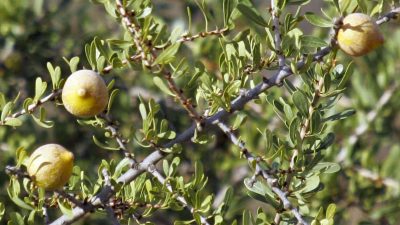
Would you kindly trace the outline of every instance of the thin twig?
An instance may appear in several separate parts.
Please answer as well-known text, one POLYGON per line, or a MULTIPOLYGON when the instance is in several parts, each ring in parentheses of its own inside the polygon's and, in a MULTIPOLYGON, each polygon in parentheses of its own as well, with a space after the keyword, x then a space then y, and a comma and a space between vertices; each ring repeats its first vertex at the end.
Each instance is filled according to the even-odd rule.
POLYGON ((130 33, 132 37, 136 47, 138 51, 141 56, 141 58, 145 64, 145 66, 149 66, 153 63, 151 61, 147 59, 146 54, 142 46, 142 39, 141 30, 139 26, 131 20, 131 19, 121 1, 122 0, 115 0, 118 13, 120 14, 123 22, 130 33))
POLYGON ((84 207, 85 203, 83 202, 82 202, 73 196, 67 193, 63 190, 56 190, 55 193, 59 196, 67 200, 75 205, 75 206, 84 207))
POLYGON ((191 36, 187 34, 183 35, 182 36, 181 38, 176 41, 178 42, 187 42, 192 41, 199 38, 204 38, 210 36, 221 36, 230 29, 228 27, 220 29, 218 28, 212 31, 202 32, 199 33, 191 36))
POLYGON ((20 178, 26 178, 30 179, 29 175, 24 171, 21 168, 14 166, 7 165, 5 168, 6 173, 9 175, 14 175, 20 178))
POLYGON ((196 121, 198 127, 201 128, 203 123, 202 118, 196 111, 191 101, 185 96, 183 92, 178 86, 172 78, 172 73, 165 68, 160 66, 159 64, 155 65, 153 63, 157 57, 157 56, 153 50, 154 49, 150 49, 151 54, 148 55, 148 59, 142 47, 144 45, 141 40, 142 38, 141 29, 138 24, 133 21, 127 13, 125 8, 120 0, 116 0, 116 3, 118 11, 121 16, 123 21, 134 40, 136 48, 141 52, 142 60, 144 60, 145 64, 148 68, 156 67, 163 75, 167 83, 169 88, 179 100, 182 106, 188 113, 190 117, 196 121))
POLYGON ((133 157, 133 156, 128 149, 126 145, 126 142, 128 142, 124 139, 119 131, 119 128, 113 120, 112 120, 110 115, 108 114, 102 114, 101 117, 105 119, 107 122, 107 127, 106 125, 105 129, 111 132, 111 138, 114 138, 116 142, 117 142, 120 149, 123 153, 125 157, 131 159, 132 161, 132 163, 137 163, 136 162, 133 157))
POLYGON ((307 225, 309 223, 305 221, 300 213, 296 207, 294 207, 287 197, 287 192, 280 189, 278 183, 277 179, 270 175, 268 171, 262 169, 257 158, 246 148, 244 142, 239 139, 231 130, 226 124, 220 121, 215 121, 217 126, 228 136, 232 143, 239 147, 242 153, 248 161, 250 165, 254 162, 256 162, 255 176, 259 175, 263 177, 267 182, 272 190, 278 197, 281 201, 283 205, 284 209, 289 210, 292 212, 300 224, 307 225))
MULTIPOLYGON (((120 223, 115 214, 113 210, 110 206, 109 204, 105 203, 102 205, 104 206, 106 211, 110 218, 113 225, 120 225, 120 223)), ((107 186, 112 187, 111 180, 111 178, 107 170, 105 169, 103 169, 102 172, 104 179, 104 184, 107 186)))
MULTIPOLYGON (((131 61, 138 61, 142 58, 141 54, 137 54, 132 56, 131 56, 126 59, 122 60, 122 65, 126 65, 127 64, 131 61)), ((105 67, 102 71, 104 74, 108 73, 112 70, 114 69, 113 65, 109 65, 105 67)))
POLYGON ((279 21, 279 12, 274 0, 271 0, 271 9, 272 19, 273 23, 272 30, 274 33, 274 41, 276 53, 278 57, 279 68, 280 67, 281 68, 285 65, 286 61, 285 57, 282 51, 281 42, 280 22, 279 21))
POLYGON ((60 89, 54 91, 48 95, 39 100, 35 103, 30 104, 27 108, 28 108, 28 112, 24 109, 23 109, 5 118, 5 121, 12 118, 16 118, 20 116, 24 115, 28 113, 32 113, 33 112, 42 105, 47 102, 53 101, 54 100, 60 96, 62 92, 62 89, 60 89))
POLYGON ((388 13, 378 19, 376 22, 377 25, 381 25, 382 24, 390 21, 391 20, 397 19, 400 15, 400 7, 396 8, 392 10, 388 13))
POLYGON ((43 206, 42 209, 43 213, 42 214, 44 218, 44 222, 46 225, 50 223, 49 215, 48 214, 48 210, 47 206, 43 206))
POLYGON ((369 112, 366 117, 365 121, 359 124, 359 125, 350 136, 347 140, 348 140, 348 143, 340 149, 339 153, 336 159, 337 162, 343 163, 349 153, 351 148, 355 145, 361 136, 367 132, 369 127, 371 124, 379 114, 382 109, 390 100, 399 86, 399 84, 398 83, 394 83, 384 92, 378 101, 375 105, 374 109, 369 112))
MULTIPOLYGON (((171 185, 155 167, 154 165, 150 166, 149 167, 148 172, 154 176, 161 184, 166 186, 168 190, 172 193, 174 193, 174 192, 171 185)), ((195 209, 189 204, 188 203, 184 197, 176 194, 176 199, 183 204, 184 207, 186 208, 193 214, 195 213, 195 209)), ((209 225, 209 224, 206 218, 200 215, 201 224, 205 225, 209 225)))

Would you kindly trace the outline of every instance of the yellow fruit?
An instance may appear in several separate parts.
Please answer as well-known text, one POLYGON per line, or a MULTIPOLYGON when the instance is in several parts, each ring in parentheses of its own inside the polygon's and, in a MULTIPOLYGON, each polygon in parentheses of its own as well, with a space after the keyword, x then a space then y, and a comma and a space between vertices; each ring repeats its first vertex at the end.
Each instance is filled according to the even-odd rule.
POLYGON ((36 149, 31 155, 28 160, 27 169, 29 175, 33 181, 37 186, 49 191, 58 189, 63 187, 68 181, 72 173, 74 157, 73 153, 70 152, 60 145, 56 144, 46 144, 36 149))
POLYGON ((71 74, 67 79, 64 85, 62 93, 62 100, 65 107, 70 113, 76 116, 81 117, 89 117, 94 116, 102 112, 106 108, 108 101, 108 91, 105 83, 101 76, 95 72, 91 70, 80 70, 71 74))
POLYGON ((383 44, 384 39, 378 28, 377 24, 367 15, 360 13, 354 13, 350 14, 343 19, 343 24, 339 30, 338 34, 337 39, 340 49, 349 55, 354 56, 361 56, 366 54, 383 44))

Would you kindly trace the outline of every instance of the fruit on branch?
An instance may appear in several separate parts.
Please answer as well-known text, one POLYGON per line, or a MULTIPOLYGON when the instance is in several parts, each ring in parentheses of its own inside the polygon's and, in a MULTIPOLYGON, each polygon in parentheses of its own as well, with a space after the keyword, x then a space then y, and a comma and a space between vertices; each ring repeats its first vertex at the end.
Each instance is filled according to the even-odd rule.
POLYGON ((338 32, 337 39, 340 49, 346 53, 351 56, 361 56, 366 54, 383 44, 384 39, 379 29, 377 24, 368 15, 360 13, 355 13, 347 15, 343 20, 343 23, 338 32))
POLYGON ((103 111, 106 107, 108 102, 109 97, 107 87, 104 81, 99 74, 91 70, 80 70, 71 74, 67 79, 64 85, 62 93, 62 100, 64 105, 67 110, 72 114, 79 117, 89 117, 97 115, 103 111))
POLYGON ((66 150, 63 146, 56 144, 46 144, 36 149, 31 155, 28 160, 27 169, 29 175, 33 181, 37 186, 49 191, 58 189, 63 187, 68 181, 72 173, 74 157, 73 153, 66 150))

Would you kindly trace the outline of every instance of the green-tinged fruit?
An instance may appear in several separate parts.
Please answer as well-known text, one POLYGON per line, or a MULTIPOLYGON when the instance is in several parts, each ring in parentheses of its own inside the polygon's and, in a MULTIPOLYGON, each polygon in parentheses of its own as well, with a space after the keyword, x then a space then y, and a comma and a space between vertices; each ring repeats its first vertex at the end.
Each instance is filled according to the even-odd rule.
POLYGON ((33 181, 37 186, 49 191, 59 189, 63 187, 68 181, 72 173, 74 157, 73 153, 69 151, 62 146, 57 144, 46 144, 36 149, 31 155, 28 160, 27 169, 29 175, 33 181))
POLYGON ((384 43, 384 39, 376 23, 368 15, 360 13, 354 13, 350 14, 343 19, 343 24, 339 30, 338 34, 337 39, 340 49, 350 56, 361 56, 366 54, 370 52, 378 47, 384 43))
POLYGON ((97 115, 101 113, 107 106, 109 97, 107 87, 104 81, 99 74, 91 70, 80 70, 71 74, 67 79, 64 85, 62 93, 62 100, 64 105, 68 112, 76 116, 81 117, 89 117, 97 115))

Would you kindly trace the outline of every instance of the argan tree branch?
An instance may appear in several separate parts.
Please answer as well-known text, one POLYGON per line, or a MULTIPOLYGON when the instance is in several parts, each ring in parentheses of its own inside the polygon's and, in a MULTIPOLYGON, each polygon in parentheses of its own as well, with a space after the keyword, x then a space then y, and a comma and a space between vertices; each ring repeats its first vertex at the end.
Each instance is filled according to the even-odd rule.
POLYGON ((169 88, 179 100, 181 104, 189 114, 190 117, 195 120, 200 128, 202 124, 202 119, 200 115, 196 111, 193 105, 190 100, 186 97, 182 91, 175 82, 172 77, 172 73, 165 68, 158 65, 153 65, 153 63, 158 56, 150 49, 151 54, 149 54, 149 60, 144 51, 142 46, 143 44, 141 40, 142 39, 141 34, 141 29, 138 24, 131 20, 130 16, 127 13, 125 8, 120 0, 116 0, 116 3, 119 14, 120 14, 125 25, 133 38, 138 51, 142 53, 142 59, 146 64, 148 68, 157 67, 160 72, 164 75, 164 77, 168 84, 169 88))
MULTIPOLYGON (((156 168, 154 165, 148 167, 148 172, 154 176, 161 184, 166 186, 168 190, 172 193, 174 193, 174 192, 171 185, 156 168)), ((175 195, 177 196, 175 197, 179 202, 193 214, 195 213, 195 209, 189 204, 188 203, 184 197, 179 195, 175 195)), ((205 217, 201 216, 200 215, 201 224, 206 225, 210 225, 205 217)))
POLYGON ((304 225, 309 225, 303 218, 296 207, 294 207, 292 203, 288 200, 287 196, 287 192, 284 191, 279 188, 277 179, 275 178, 260 166, 259 161, 245 146, 244 142, 239 139, 231 130, 226 124, 220 121, 215 121, 219 128, 228 136, 232 143, 240 148, 241 152, 246 158, 251 166, 252 162, 256 162, 256 168, 254 173, 255 177, 259 175, 263 177, 266 181, 270 187, 272 191, 276 194, 281 201, 283 205, 284 209, 289 210, 292 212, 298 221, 300 223, 304 225))
MULTIPOLYGON (((111 219, 112 224, 115 225, 120 225, 120 223, 115 214, 113 210, 108 203, 106 203, 103 205, 107 213, 111 219)), ((105 169, 103 169, 102 172, 102 174, 104 178, 104 183, 105 185, 110 187, 113 188, 111 182, 111 178, 107 170, 105 169)))
POLYGON ((281 44, 282 44, 281 37, 280 25, 279 18, 279 11, 277 7, 276 8, 276 4, 275 0, 271 0, 271 9, 272 19, 273 23, 272 30, 274 33, 274 42, 276 53, 278 56, 278 63, 280 68, 281 68, 285 65, 286 61, 284 54, 283 55, 281 44))
POLYGON ((178 42, 187 42, 192 41, 199 38, 204 38, 210 36, 221 36, 230 29, 228 28, 217 29, 219 28, 216 29, 212 31, 201 32, 197 34, 191 36, 187 34, 184 35, 183 34, 181 38, 176 41, 178 42))
POLYGON ((48 95, 39 100, 35 103, 30 104, 28 107, 28 111, 27 111, 24 109, 21 110, 9 116, 4 119, 7 120, 11 118, 15 118, 19 117, 28 113, 32 113, 33 112, 38 108, 44 104, 44 103, 52 101, 59 97, 61 95, 62 89, 60 89, 55 91, 54 91, 48 95))

